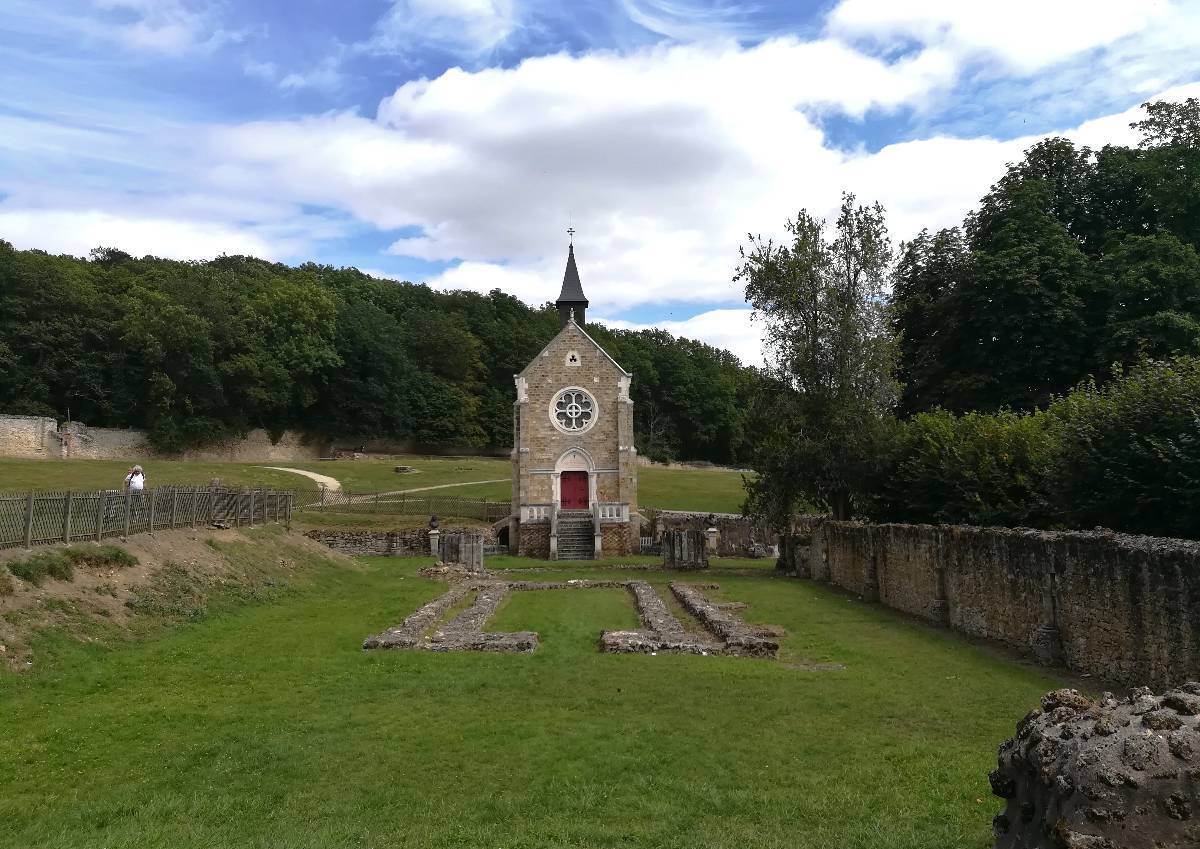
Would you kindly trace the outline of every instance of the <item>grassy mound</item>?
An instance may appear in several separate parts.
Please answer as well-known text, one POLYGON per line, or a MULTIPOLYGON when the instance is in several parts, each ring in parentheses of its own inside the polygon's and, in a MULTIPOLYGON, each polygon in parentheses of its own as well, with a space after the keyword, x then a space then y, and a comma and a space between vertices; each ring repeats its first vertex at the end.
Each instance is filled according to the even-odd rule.
POLYGON ((77 545, 64 548, 56 548, 39 551, 25 558, 8 562, 7 567, 10 574, 38 586, 48 577, 67 582, 73 579, 75 566, 84 566, 96 568, 125 568, 137 565, 138 559, 127 551, 115 545, 77 545))

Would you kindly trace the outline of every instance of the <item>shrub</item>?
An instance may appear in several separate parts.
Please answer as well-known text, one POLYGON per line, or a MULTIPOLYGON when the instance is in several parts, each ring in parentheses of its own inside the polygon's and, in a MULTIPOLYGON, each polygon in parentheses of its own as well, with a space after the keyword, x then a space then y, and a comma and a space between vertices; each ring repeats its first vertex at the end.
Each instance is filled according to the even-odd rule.
POLYGON ((1050 420, 1059 446, 1053 470, 1053 493, 1067 523, 1077 527, 1104 526, 1131 532, 1200 538, 1200 358, 1184 357, 1165 362, 1145 362, 1100 388, 1090 382, 1050 406, 1050 420))
POLYGON ((10 574, 5 567, 0 566, 0 597, 10 596, 16 591, 10 574))
POLYGON ((902 423, 892 442, 889 470, 866 509, 873 518, 897 521, 997 525, 1045 525, 1052 520, 1044 495, 1045 476, 1054 455, 1054 440, 1044 414, 1023 415, 1007 411, 991 414, 971 413, 959 416, 942 409, 918 415, 902 423))
POLYGON ((47 577, 68 581, 73 578, 73 566, 71 560, 60 550, 47 550, 33 555, 22 560, 10 561, 8 565, 9 572, 27 582, 38 585, 47 577))

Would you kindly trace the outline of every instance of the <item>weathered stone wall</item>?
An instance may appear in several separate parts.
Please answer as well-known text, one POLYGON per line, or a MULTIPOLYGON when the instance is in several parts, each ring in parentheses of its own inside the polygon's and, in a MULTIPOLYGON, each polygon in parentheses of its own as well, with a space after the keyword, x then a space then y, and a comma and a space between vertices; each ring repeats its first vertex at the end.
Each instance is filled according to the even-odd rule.
POLYGON ((674 530, 707 530, 710 526, 718 529, 716 557, 745 557, 762 556, 779 544, 779 535, 764 525, 741 515, 661 510, 651 512, 651 536, 660 541, 664 533, 674 530))
POLYGON ((392 532, 338 531, 314 530, 306 532, 305 536, 348 556, 422 556, 430 554, 429 532, 423 528, 392 532))
POLYGON ((632 539, 635 532, 631 529, 631 524, 623 523, 601 523, 602 543, 602 557, 628 556, 636 551, 632 539))
POLYGON ((1017 529, 811 521, 799 524, 782 548, 781 567, 796 574, 828 581, 865 597, 982 638, 1000 641, 1047 662, 1062 662, 1076 671, 1116 681, 1170 685, 1200 677, 1200 543, 1102 532, 1047 532, 1017 529))
POLYGON ((517 553, 522 556, 548 559, 550 555, 549 547, 550 533, 549 523, 539 523, 519 524, 517 532, 517 553))
MULTIPOLYGON (((306 532, 305 536, 348 556, 430 556, 429 531, 423 527, 395 531, 313 530, 306 532)), ((495 544, 495 534, 493 529, 441 527, 442 537, 457 534, 468 533, 482 536, 484 544, 495 544)))
POLYGON ((306 439, 302 434, 286 430, 278 442, 272 443, 267 431, 260 429, 250 431, 246 436, 178 455, 166 454, 152 449, 145 430, 91 427, 79 422, 57 423, 54 419, 42 417, 0 416, 0 457, 72 459, 120 459, 124 460, 177 459, 208 461, 277 462, 318 459, 329 454, 329 445, 326 441, 306 439))
POLYGON ((25 458, 56 457, 60 456, 60 446, 56 437, 57 423, 53 418, 29 416, 0 416, 0 457, 25 458))

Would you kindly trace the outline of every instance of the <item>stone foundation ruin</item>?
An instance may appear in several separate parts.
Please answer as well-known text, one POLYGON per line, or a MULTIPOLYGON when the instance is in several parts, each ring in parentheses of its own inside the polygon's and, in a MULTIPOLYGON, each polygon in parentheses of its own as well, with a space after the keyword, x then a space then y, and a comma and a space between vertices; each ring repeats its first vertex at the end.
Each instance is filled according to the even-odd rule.
POLYGON ((670 584, 671 592, 687 610, 695 616, 704 630, 689 631, 671 612, 655 588, 645 581, 575 580, 556 582, 499 581, 489 577, 477 578, 464 571, 447 577, 465 578, 451 586, 445 594, 421 607, 397 626, 364 640, 363 649, 394 648, 433 651, 493 651, 531 653, 538 647, 538 635, 533 632, 489 632, 482 630, 508 592, 626 587, 632 595, 643 626, 640 630, 604 631, 600 638, 600 651, 615 653, 659 653, 718 654, 774 658, 779 648, 776 638, 764 629, 748 625, 723 606, 706 599, 701 589, 716 589, 717 585, 670 584), (474 597, 471 604, 439 628, 438 623, 448 611, 474 597))
POLYGON ((1018 724, 1016 736, 999 747, 998 767, 989 777, 994 794, 1008 801, 1005 810, 994 818, 995 848, 1050 847, 1065 849, 1170 849, 1200 846, 1200 683, 1192 682, 1155 697, 1147 686, 1133 689, 1128 697, 1118 700, 1108 693, 1096 702, 1070 689, 1051 692, 1042 698, 1042 709, 1031 712, 1018 724))

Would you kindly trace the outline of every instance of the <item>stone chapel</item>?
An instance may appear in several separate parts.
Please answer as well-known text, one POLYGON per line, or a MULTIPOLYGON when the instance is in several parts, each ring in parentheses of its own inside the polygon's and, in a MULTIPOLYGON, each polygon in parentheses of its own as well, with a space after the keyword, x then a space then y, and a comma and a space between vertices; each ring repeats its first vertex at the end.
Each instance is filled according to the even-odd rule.
POLYGON ((560 331, 515 379, 512 509, 509 532, 509 549, 517 554, 553 559, 588 559, 634 553, 638 550, 637 463, 633 426, 633 403, 630 397, 631 376, 584 331, 588 301, 582 289, 571 241, 558 306, 560 331))

